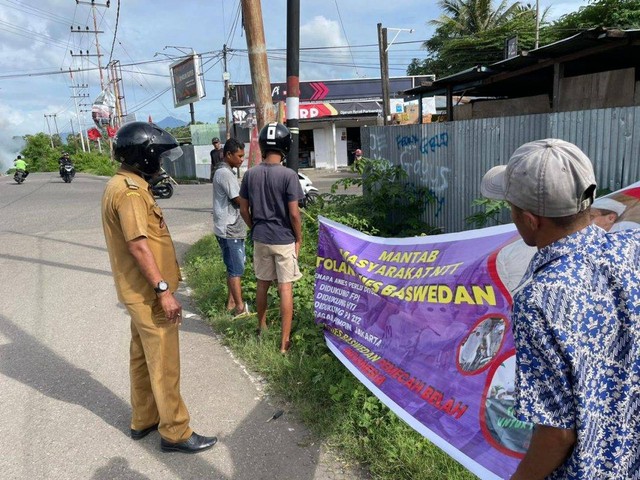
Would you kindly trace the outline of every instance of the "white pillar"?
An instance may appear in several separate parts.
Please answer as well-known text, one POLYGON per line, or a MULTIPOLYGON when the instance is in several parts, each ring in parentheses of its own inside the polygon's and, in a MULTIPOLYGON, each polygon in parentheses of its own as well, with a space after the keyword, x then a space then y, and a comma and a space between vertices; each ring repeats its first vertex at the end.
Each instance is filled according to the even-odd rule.
POLYGON ((334 171, 338 171, 337 164, 337 142, 336 129, 335 122, 332 122, 332 143, 333 163, 333 167, 334 171))

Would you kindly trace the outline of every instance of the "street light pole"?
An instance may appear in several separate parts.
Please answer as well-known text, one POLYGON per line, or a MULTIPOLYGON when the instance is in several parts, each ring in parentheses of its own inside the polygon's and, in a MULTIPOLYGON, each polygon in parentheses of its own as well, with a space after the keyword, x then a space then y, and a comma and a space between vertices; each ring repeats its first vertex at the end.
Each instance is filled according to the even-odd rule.
POLYGON ((388 125, 391 116, 390 111, 389 75, 388 54, 388 50, 400 33, 400 32, 405 31, 409 33, 413 33, 413 29, 389 28, 383 28, 381 23, 377 23, 378 33, 378 37, 380 60, 381 80, 382 84, 383 106, 383 125, 388 125), (388 42, 387 37, 387 30, 393 30, 397 32, 389 44, 388 42))

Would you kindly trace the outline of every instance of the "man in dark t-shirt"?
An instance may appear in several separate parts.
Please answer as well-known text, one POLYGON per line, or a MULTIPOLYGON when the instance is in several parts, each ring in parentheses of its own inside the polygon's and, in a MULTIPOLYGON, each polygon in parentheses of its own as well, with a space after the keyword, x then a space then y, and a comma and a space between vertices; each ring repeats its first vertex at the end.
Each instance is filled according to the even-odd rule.
POLYGON ((213 177, 216 169, 224 162, 224 152, 221 144, 219 138, 215 137, 212 140, 212 144, 214 148, 210 151, 211 163, 210 179, 213 181, 213 177))
POLYGON ((293 312, 293 282, 301 278, 297 260, 302 241, 301 219, 298 205, 298 201, 304 197, 296 172, 283 166, 281 162, 289 151, 291 140, 289 131, 283 124, 272 123, 265 126, 260 133, 259 140, 263 162, 255 167, 249 169, 244 175, 240 189, 240 212, 247 225, 251 228, 254 245, 254 267, 257 280, 257 308, 259 332, 266 329, 267 296, 269 287, 273 281, 277 280, 280 299, 280 307, 282 328, 280 352, 284 354, 290 347, 290 335, 293 312))

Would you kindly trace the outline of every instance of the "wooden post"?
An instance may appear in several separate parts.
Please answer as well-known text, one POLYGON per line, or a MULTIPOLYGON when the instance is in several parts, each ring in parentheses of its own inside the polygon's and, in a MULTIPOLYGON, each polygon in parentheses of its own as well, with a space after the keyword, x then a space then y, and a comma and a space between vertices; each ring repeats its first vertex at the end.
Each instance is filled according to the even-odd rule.
POLYGON ((382 85, 383 105, 383 125, 388 125, 389 123, 388 117, 390 116, 389 76, 388 59, 387 29, 382 27, 381 23, 377 23, 378 35, 381 78, 382 85))
POLYGON ((255 101, 257 124, 259 132, 264 125, 274 120, 274 111, 271 93, 271 88, 267 57, 267 52, 262 17, 261 4, 260 0, 241 0, 242 11, 247 42, 250 69, 255 101))

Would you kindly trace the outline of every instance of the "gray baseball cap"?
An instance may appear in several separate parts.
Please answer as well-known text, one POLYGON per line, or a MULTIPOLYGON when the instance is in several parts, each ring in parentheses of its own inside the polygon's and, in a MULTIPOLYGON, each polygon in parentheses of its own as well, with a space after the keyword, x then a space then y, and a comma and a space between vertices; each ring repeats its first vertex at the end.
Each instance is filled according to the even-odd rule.
POLYGON ((589 207, 594 201, 596 190, 596 182, 591 161, 576 145, 559 139, 543 139, 524 144, 515 151, 509 160, 508 164, 494 167, 487 172, 482 179, 481 194, 489 199, 506 200, 519 208, 540 216, 556 218, 573 215, 589 207))

